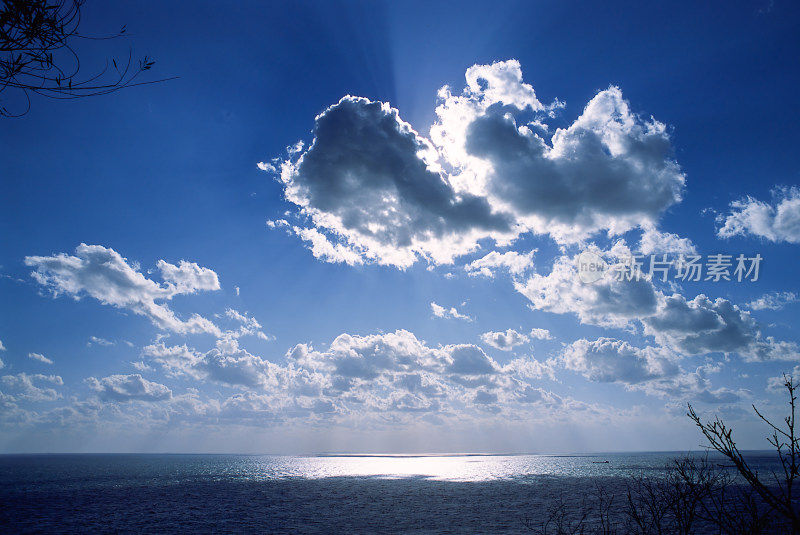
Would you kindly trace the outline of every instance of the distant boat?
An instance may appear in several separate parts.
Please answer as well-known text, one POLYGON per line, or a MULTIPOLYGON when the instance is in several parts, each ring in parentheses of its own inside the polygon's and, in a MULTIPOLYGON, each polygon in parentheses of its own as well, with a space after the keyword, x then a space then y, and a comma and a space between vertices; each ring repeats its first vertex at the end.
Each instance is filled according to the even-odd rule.
POLYGON ((608 459, 603 461, 592 461, 593 464, 605 464, 609 463, 608 459))

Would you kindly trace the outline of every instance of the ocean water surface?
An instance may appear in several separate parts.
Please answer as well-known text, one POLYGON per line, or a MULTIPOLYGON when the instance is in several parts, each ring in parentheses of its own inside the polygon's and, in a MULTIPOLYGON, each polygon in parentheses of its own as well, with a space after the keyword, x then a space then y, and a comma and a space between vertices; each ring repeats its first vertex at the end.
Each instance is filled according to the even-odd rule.
MULTIPOLYGON (((335 455, 307 456, 126 454, 0 455, 0 531, 12 533, 56 532, 61 533, 111 532, 124 533, 278 533, 315 534, 332 533, 530 533, 526 525, 538 526, 555 504, 563 502, 576 515, 597 497, 600 488, 612 497, 611 514, 619 517, 624 509, 626 485, 635 476, 663 477, 674 458, 685 457, 685 453, 654 453, 585 455, 335 455)), ((775 468, 774 453, 751 455, 753 466, 764 471, 775 468)))

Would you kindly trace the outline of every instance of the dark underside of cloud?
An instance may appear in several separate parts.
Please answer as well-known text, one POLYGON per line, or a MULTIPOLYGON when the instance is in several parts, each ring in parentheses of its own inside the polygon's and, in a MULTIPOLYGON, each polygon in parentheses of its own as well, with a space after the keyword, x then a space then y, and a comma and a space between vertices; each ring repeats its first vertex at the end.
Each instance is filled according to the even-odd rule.
POLYGON ((546 123, 559 103, 546 107, 537 101, 532 87, 523 83, 519 63, 513 60, 468 69, 468 85, 461 95, 453 95, 444 87, 430 139, 422 137, 400 118, 399 112, 385 103, 347 95, 315 118, 313 143, 303 152, 301 144, 280 167, 286 198, 298 207, 297 215, 310 216, 314 229, 293 228, 304 240, 313 242, 315 255, 327 261, 370 262, 407 267, 422 257, 430 263, 448 263, 491 242, 506 243, 525 233, 546 234, 561 243, 574 243, 604 230, 616 235, 642 225, 654 228, 663 211, 680 200, 685 178, 674 159, 666 126, 653 119, 645 122, 632 112, 616 86, 599 92, 569 127, 550 131, 546 123), (532 112, 537 119, 526 124, 532 112))

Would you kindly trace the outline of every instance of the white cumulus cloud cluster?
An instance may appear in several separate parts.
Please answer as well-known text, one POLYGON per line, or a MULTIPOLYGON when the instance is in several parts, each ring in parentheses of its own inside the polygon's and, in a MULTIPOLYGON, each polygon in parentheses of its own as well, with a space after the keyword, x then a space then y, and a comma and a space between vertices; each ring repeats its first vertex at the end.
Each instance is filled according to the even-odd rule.
POLYGON ((733 390, 725 387, 714 389, 706 375, 720 370, 720 365, 705 364, 692 371, 685 370, 678 364, 680 356, 665 348, 650 346, 642 348, 635 347, 626 341, 610 338, 600 338, 593 341, 581 339, 567 346, 560 359, 561 365, 566 369, 578 372, 591 381, 598 382, 612 382, 621 384, 630 390, 640 390, 648 394, 670 399, 682 399, 689 398, 707 403, 731 403, 750 396, 747 390, 733 390))
POLYGON ((130 375, 113 375, 100 379, 93 377, 87 378, 86 382, 91 389, 99 393, 101 398, 122 402, 134 400, 149 401, 157 401, 171 398, 172 394, 171 390, 164 385, 150 381, 137 374, 130 375))
MULTIPOLYGON (((386 104, 348 95, 315 118, 313 142, 305 150, 299 145, 281 165, 280 175, 286 197, 313 223, 312 227, 291 227, 308 244, 316 257, 326 261, 354 263, 373 262, 406 268, 421 258, 431 264, 452 263, 455 258, 480 249, 481 240, 504 247, 524 233, 546 234, 562 243, 572 243, 602 231, 618 234, 639 226, 655 227, 661 212, 680 200, 685 177, 671 156, 671 144, 664 124, 634 114, 619 88, 613 86, 598 93, 569 127, 552 130, 547 124, 564 105, 559 101, 546 105, 539 101, 532 86, 523 82, 521 68, 516 59, 487 65, 475 65, 466 71, 466 88, 458 95, 446 87, 440 89, 437 119, 426 139, 400 118, 400 112, 386 104)), ((472 271, 488 276, 497 265, 516 270, 524 268, 516 258, 487 258, 472 271)))
MULTIPOLYGON (((530 300, 532 308, 560 314, 575 314, 583 324, 637 330, 656 341, 658 351, 667 350, 679 356, 716 353, 737 354, 747 361, 788 360, 800 360, 800 351, 795 343, 778 341, 771 337, 762 335, 758 324, 748 311, 723 298, 711 299, 702 293, 690 300, 678 293, 665 293, 646 277, 630 280, 619 280, 613 276, 607 276, 591 284, 583 283, 578 276, 574 258, 565 256, 556 260, 550 273, 546 275, 536 274, 515 281, 516 289, 530 300)), ((606 343, 601 345, 605 351, 588 352, 582 347, 580 353, 594 356, 595 362, 609 347, 632 356, 634 352, 627 346, 617 348, 606 343)), ((594 368, 577 367, 573 364, 570 368, 587 373, 588 378, 610 377, 614 375, 614 368, 598 374, 594 368)), ((630 363, 640 363, 640 370, 652 370, 653 357, 640 355, 626 359, 630 363)))
MULTIPOLYGON (((218 342, 216 347, 204 353, 183 345, 169 346, 161 342, 144 348, 143 356, 171 377, 188 377, 235 387, 241 391, 222 403, 220 410, 248 418, 282 417, 317 415, 337 416, 386 414, 429 413, 443 418, 479 411, 498 412, 529 404, 558 405, 563 401, 557 396, 531 384, 530 380, 552 375, 551 365, 527 358, 514 359, 503 366, 475 345, 465 344, 431 347, 408 331, 399 330, 393 333, 359 336, 343 334, 334 339, 326 350, 317 350, 309 344, 298 344, 287 353, 285 364, 280 365, 251 354, 233 342, 218 342)), ((118 384, 141 383, 139 375, 99 381, 91 378, 90 385, 108 399, 119 401, 128 390, 119 393, 118 384)), ((146 387, 138 386, 136 392, 150 392, 146 387)))
POLYGON ((573 343, 563 352, 563 364, 568 369, 582 373, 589 380, 600 382, 620 382, 630 384, 636 384, 651 380, 677 375, 679 370, 666 351, 650 347, 640 349, 625 341, 607 338, 600 338, 593 341, 581 339, 573 343))

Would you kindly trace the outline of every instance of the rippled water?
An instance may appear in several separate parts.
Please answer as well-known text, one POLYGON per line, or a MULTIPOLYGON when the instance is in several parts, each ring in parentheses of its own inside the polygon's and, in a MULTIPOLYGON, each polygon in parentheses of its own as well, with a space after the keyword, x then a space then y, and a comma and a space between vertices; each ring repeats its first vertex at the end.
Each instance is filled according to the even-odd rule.
MULTIPOLYGON (((643 474, 658 477, 679 453, 617 454, 590 456, 509 455, 383 456, 106 455, 0 455, 0 526, 11 532, 176 532, 335 533, 524 533, 526 519, 536 522, 556 500, 563 500, 577 511, 587 495, 591 497, 600 487, 612 494, 624 495, 626 478, 643 474)), ((754 457, 755 466, 769 467, 770 457, 754 457)))

